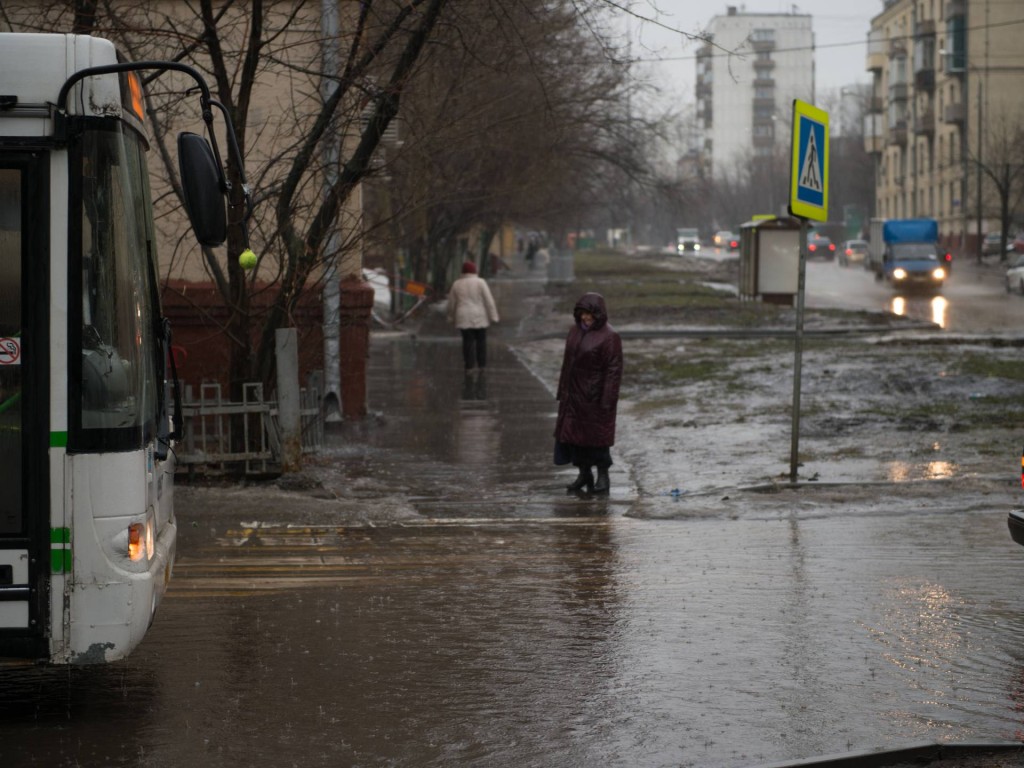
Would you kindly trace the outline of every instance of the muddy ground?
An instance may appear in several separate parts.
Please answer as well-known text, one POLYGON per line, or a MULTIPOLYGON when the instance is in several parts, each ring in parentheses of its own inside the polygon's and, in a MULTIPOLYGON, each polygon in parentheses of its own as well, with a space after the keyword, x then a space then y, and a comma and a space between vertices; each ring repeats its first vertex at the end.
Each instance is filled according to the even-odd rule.
POLYGON ((632 264, 627 275, 597 257, 592 266, 578 259, 576 284, 547 290, 533 309, 533 339, 514 344, 515 353, 545 382, 556 382, 563 341, 552 329, 564 327, 565 310, 582 291, 598 290, 607 296, 611 322, 623 336, 626 367, 614 454, 629 466, 640 502, 631 513, 643 516, 723 514, 722 500, 740 503, 736 496, 759 493, 779 506, 860 503, 884 508, 931 499, 937 504, 984 505, 990 493, 1011 493, 1017 488, 1024 415, 1021 409, 1024 353, 1005 337, 955 337, 883 312, 809 311, 805 314, 799 410, 797 488, 789 488, 792 465, 796 310, 737 300, 730 287, 736 284, 736 262, 649 256, 632 264), (667 497, 681 502, 674 506, 661 503, 667 497))

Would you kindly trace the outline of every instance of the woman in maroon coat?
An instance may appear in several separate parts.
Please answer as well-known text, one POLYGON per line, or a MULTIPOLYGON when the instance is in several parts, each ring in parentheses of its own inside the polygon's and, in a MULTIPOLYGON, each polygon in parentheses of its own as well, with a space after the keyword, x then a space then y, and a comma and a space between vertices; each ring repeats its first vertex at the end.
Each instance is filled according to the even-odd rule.
POLYGON ((556 445, 555 464, 573 463, 579 470, 579 476, 567 487, 570 492, 584 490, 605 493, 609 491, 608 470, 612 462, 609 448, 614 444, 617 406, 623 366, 621 339, 608 323, 608 315, 603 297, 596 293, 586 293, 577 302, 574 309, 575 324, 568 334, 556 396, 559 404, 555 433, 556 445), (595 483, 592 467, 598 469, 595 483))

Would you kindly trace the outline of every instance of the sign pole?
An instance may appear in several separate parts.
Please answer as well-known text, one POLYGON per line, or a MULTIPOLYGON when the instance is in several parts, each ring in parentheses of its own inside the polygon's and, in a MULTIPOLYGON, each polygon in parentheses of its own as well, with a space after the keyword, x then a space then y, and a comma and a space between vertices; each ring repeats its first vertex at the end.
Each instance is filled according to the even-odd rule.
POLYGON ((790 484, 796 484, 798 477, 799 455, 800 409, 802 369, 802 354, 804 321, 806 258, 808 238, 808 223, 806 219, 801 219, 799 239, 798 276, 796 303, 796 322, 794 352, 794 369, 792 407, 792 419, 790 465, 790 484))
POLYGON ((794 100, 791 145, 791 170, 789 212, 800 220, 796 317, 790 470, 790 483, 795 484, 798 478, 801 382, 806 270, 809 226, 808 220, 828 221, 829 119, 828 113, 800 100, 794 100))

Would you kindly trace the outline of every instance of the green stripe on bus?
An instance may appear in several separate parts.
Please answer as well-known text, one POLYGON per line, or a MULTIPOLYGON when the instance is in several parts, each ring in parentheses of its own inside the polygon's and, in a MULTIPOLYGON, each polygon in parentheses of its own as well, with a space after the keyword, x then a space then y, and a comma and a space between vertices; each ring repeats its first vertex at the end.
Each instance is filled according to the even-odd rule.
POLYGON ((72 569, 72 554, 70 546, 71 535, 68 527, 51 528, 51 572, 56 573, 70 573, 72 569))
POLYGON ((71 573, 72 567, 72 559, 70 550, 52 550, 51 555, 51 569, 53 573, 71 573))
POLYGON ((66 431, 62 432, 50 432, 50 447, 55 448, 66 448, 67 444, 68 436, 66 431))

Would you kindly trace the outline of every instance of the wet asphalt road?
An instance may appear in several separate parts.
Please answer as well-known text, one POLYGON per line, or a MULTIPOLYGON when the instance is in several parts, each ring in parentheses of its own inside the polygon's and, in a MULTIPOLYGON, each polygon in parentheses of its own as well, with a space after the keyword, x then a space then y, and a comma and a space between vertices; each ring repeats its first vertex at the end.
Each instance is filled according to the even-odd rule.
POLYGON ((1005 289, 1005 265, 993 260, 979 264, 971 257, 958 260, 942 291, 936 295, 898 292, 887 282, 876 281, 873 275, 858 264, 843 268, 833 262, 811 261, 807 263, 807 294, 808 306, 853 308, 887 312, 936 325, 944 330, 955 333, 977 333, 981 332, 1014 333, 1024 326, 1024 300, 1018 293, 1010 294, 1005 289))
POLYGON ((463 381, 453 336, 381 334, 372 345, 370 401, 380 418, 331 440, 325 477, 355 492, 338 502, 253 488, 223 492, 180 488, 178 510, 182 533, 174 582, 143 645, 129 659, 103 668, 0 671, 0 766, 633 766, 756 766, 815 756, 932 742, 1019 740, 1024 732, 1024 552, 1007 537, 1002 500, 965 510, 933 501, 909 512, 873 507, 803 507, 788 514, 762 515, 755 501, 741 510, 669 520, 634 519, 628 467, 616 464, 610 500, 566 497, 566 473, 549 465, 554 405, 549 391, 501 345, 500 335, 515 333, 532 285, 495 285, 507 323, 492 336, 492 361, 484 383, 463 381), (398 506, 397 523, 355 526, 341 520, 340 508, 398 506))

